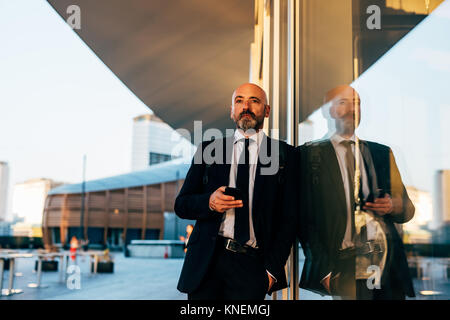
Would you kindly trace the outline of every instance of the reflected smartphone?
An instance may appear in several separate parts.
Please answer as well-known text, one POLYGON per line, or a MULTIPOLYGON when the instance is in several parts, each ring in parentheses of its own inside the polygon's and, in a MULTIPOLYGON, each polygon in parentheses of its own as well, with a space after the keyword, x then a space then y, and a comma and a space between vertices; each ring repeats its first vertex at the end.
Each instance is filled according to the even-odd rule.
POLYGON ((363 207, 367 201, 372 203, 374 202, 376 198, 382 198, 384 197, 386 193, 384 190, 385 189, 377 189, 375 193, 370 193, 368 197, 362 201, 361 207, 363 207))
POLYGON ((377 198, 382 198, 384 197, 386 193, 384 189, 377 189, 376 199, 377 198))

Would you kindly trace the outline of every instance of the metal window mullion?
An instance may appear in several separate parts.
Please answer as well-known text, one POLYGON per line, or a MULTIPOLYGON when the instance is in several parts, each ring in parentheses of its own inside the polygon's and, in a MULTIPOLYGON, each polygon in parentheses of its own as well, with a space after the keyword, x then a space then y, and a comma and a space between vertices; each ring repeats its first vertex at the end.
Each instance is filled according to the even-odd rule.
MULTIPOLYGON (((298 60, 298 54, 296 42, 296 35, 298 31, 298 11, 299 5, 298 0, 288 1, 287 14, 287 57, 288 61, 287 68, 287 106, 286 110, 287 114, 287 142, 296 146, 298 142, 298 116, 296 110, 298 106, 295 102, 297 101, 295 93, 297 93, 295 89, 298 85, 295 80, 298 72, 296 64, 296 60, 298 60)), ((295 239, 289 259, 289 276, 290 280, 289 295, 289 300, 297 300, 299 296, 299 281, 298 240, 295 239)))

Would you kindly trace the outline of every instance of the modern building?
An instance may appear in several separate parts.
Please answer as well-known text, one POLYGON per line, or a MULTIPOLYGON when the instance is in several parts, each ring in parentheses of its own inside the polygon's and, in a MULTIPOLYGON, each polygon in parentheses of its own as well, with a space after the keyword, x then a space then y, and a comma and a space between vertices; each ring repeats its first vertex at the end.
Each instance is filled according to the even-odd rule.
POLYGON ((147 114, 133 118, 133 125, 132 152, 132 171, 144 170, 153 165, 182 157, 189 157, 192 153, 193 147, 191 143, 182 137, 166 123, 156 116, 152 114, 147 114))
POLYGON ((31 179, 24 182, 15 184, 13 189, 12 206, 12 214, 22 222, 12 225, 13 235, 18 236, 33 236, 37 237, 42 236, 41 229, 45 200, 49 191, 62 184, 49 179, 43 178, 39 178, 35 179, 31 179))
POLYGON ((9 175, 9 168, 7 163, 5 162, 0 162, 0 221, 2 221, 6 220, 7 215, 8 201, 8 197, 9 175))
MULTIPOLYGON (((43 224, 43 240, 45 244, 67 244, 73 236, 89 241, 89 244, 100 244, 112 247, 122 247, 124 243, 129 243, 136 239, 164 239, 164 220, 165 213, 173 211, 175 197, 181 187, 190 164, 183 159, 179 159, 152 166, 149 169, 92 181, 86 181, 85 186, 85 194, 82 193, 82 184, 63 185, 50 191, 45 202, 43 224)), ((184 230, 178 230, 180 234, 184 234, 184 230)))
POLYGON ((436 232, 436 242, 450 243, 450 170, 441 170, 436 173, 436 207, 434 213, 434 225, 436 232))
POLYGON ((450 224, 450 170, 441 170, 436 173, 437 190, 438 198, 435 215, 436 215, 436 222, 439 224, 450 224))

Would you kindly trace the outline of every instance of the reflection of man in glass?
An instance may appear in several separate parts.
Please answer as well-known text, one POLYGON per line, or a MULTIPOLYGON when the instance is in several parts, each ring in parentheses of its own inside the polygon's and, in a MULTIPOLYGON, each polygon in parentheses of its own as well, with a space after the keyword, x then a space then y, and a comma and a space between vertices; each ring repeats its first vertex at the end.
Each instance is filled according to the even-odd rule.
POLYGON ((302 275, 301 286, 306 289, 344 299, 404 299, 406 295, 414 297, 414 293, 402 241, 393 223, 404 223, 412 219, 415 209, 407 194, 390 148, 384 145, 358 139, 355 134, 355 122, 359 126, 360 100, 358 93, 351 86, 340 86, 326 93, 323 113, 331 121, 330 132, 325 139, 309 143, 299 147, 301 166, 301 203, 306 213, 302 216, 302 243, 306 253, 306 259, 302 275), (359 197, 360 209, 366 212, 356 211, 359 197))

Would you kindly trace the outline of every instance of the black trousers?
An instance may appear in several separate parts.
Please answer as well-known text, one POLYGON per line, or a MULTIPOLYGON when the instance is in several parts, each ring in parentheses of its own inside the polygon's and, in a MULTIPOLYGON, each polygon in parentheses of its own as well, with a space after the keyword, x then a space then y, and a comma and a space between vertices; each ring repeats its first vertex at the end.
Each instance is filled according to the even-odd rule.
POLYGON ((192 293, 187 295, 189 300, 264 300, 266 294, 268 289, 269 281, 264 265, 262 256, 251 256, 246 254, 233 252, 225 249, 222 242, 218 240, 211 263, 207 272, 198 289, 192 293))
POLYGON ((405 294, 401 282, 392 270, 388 270, 383 273, 381 289, 368 289, 367 280, 355 280, 355 256, 344 259, 339 259, 336 266, 336 270, 332 275, 330 283, 330 287, 332 294, 335 299, 352 300, 405 300, 405 294))

